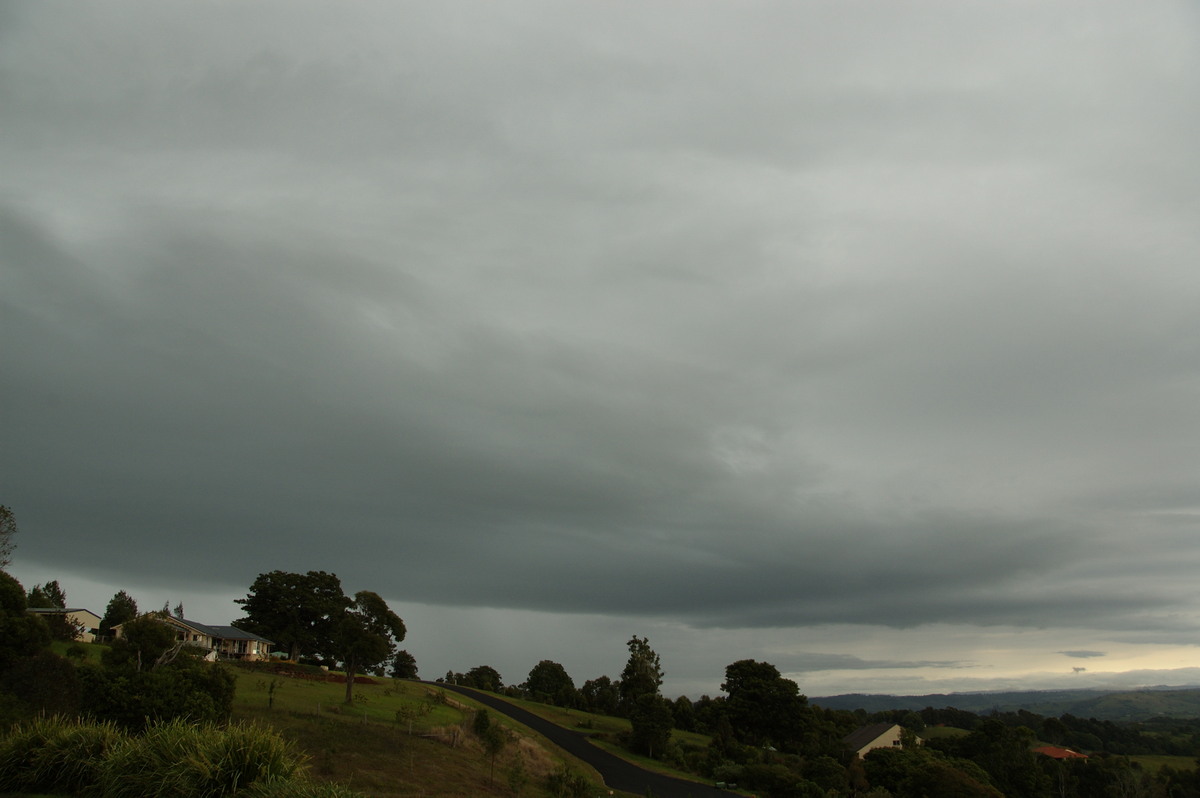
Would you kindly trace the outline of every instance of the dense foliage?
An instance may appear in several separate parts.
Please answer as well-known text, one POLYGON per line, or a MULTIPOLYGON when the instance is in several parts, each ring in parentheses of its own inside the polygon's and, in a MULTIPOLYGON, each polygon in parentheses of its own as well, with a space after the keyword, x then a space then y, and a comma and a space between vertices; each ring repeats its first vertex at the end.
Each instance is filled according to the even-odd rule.
POLYGON ((48 626, 41 617, 27 613, 26 594, 19 582, 5 572, 0 571, 0 672, 5 671, 20 659, 32 656, 49 645, 51 635, 48 626))
POLYGON ((392 660, 392 669, 390 674, 393 678, 410 679, 414 679, 418 678, 418 668, 415 658, 406 650, 400 650, 395 653, 392 660))
POLYGON ((6 568, 11 562, 11 556, 15 546, 14 538, 18 531, 16 520, 11 508, 5 505, 0 505, 0 569, 6 568))
POLYGON ((0 740, 0 791, 70 794, 86 793, 121 798, 155 798, 166 795, 178 798, 200 798, 236 794, 256 798, 279 796, 318 798, 353 798, 356 794, 342 788, 312 785, 303 774, 303 757, 274 732, 250 726, 234 725, 221 727, 177 721, 153 725, 140 734, 132 736, 111 724, 53 718, 40 718, 14 728, 0 740))
MULTIPOLYGON (((125 729, 139 730, 154 722, 183 718, 195 722, 225 722, 231 714, 235 679, 226 671, 199 660, 176 639, 175 632, 152 613, 124 624, 124 634, 105 652, 100 662, 78 662, 50 651, 51 633, 42 617, 25 612, 26 595, 18 581, 0 571, 0 721, 11 721, 45 715, 84 716, 113 723, 125 729)), ((58 599, 63 595, 56 582, 36 587, 30 594, 58 599)))
POLYGON ((576 707, 579 702, 579 697, 573 681, 561 664, 550 660, 542 660, 530 670, 526 681, 520 687, 526 695, 533 700, 565 707, 576 707))
POLYGON ((406 634, 406 628, 403 622, 378 594, 368 591, 360 591, 338 618, 333 628, 331 652, 342 662, 346 673, 346 694, 345 703, 352 704, 354 677, 357 673, 377 670, 382 673, 384 666, 392 657, 396 649, 396 643, 403 640, 406 634))
POLYGON ((246 598, 234 600, 243 607, 245 616, 235 621, 233 625, 269 639, 286 651, 289 659, 295 661, 302 656, 332 657, 335 629, 339 620, 353 601, 344 594, 340 581, 336 575, 322 571, 311 571, 301 574, 275 570, 259 575, 251 585, 246 598))
POLYGON ((310 571, 304 574, 273 571, 257 576, 245 599, 236 599, 235 603, 242 605, 246 614, 233 625, 267 638, 288 650, 288 659, 296 661, 304 654, 329 663, 341 663, 347 674, 345 703, 352 703, 355 674, 370 672, 382 675, 395 655, 397 645, 406 635, 405 625, 378 594, 370 591, 360 591, 352 597, 346 596, 336 575, 322 571, 310 571))
POLYGON ((126 591, 122 590, 117 592, 109 602, 107 606, 99 628, 99 634, 106 639, 111 637, 113 627, 127 623, 137 618, 139 614, 136 602, 126 591))

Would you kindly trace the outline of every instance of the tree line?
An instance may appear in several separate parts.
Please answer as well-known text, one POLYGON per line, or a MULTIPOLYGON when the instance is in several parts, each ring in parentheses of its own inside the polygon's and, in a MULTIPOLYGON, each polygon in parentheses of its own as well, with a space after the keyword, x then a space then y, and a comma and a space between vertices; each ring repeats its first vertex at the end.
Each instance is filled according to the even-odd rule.
POLYGON ((874 798, 1096 798, 1139 796, 1150 798, 1200 798, 1200 781, 1194 768, 1144 770, 1128 755, 1165 754, 1195 757, 1200 750, 1200 720, 1159 719, 1147 723, 1124 724, 1072 716, 1043 717, 1027 711, 981 715, 951 707, 877 712, 834 710, 811 705, 793 680, 784 678, 773 664, 746 659, 728 665, 719 697, 663 699, 658 690, 663 674, 661 662, 644 637, 629 640, 629 660, 619 679, 600 676, 577 687, 561 663, 541 659, 520 684, 505 686, 495 667, 477 666, 463 673, 447 672, 444 681, 582 711, 629 718, 631 730, 617 740, 633 752, 662 760, 699 776, 752 790, 769 798, 829 798, 833 796, 870 796, 874 798), (843 739, 856 728, 875 723, 899 724, 904 730, 904 746, 872 751, 862 760, 846 749, 843 739), (1036 745, 1048 743, 1088 751, 1088 759, 1059 760, 1034 752, 1036 745), (708 735, 707 745, 688 744, 676 730, 708 735), (955 736, 918 736, 939 725, 961 730, 955 736))
MULTIPOLYGON (((628 718, 630 728, 616 740, 630 750, 715 781, 735 784, 769 798, 830 798, 834 796, 984 798, 1092 798, 1097 797, 1200 798, 1200 783, 1195 769, 1142 770, 1128 756, 1139 754, 1195 755, 1200 749, 1200 720, 1159 719, 1143 724, 1123 724, 1064 714, 1056 719, 1024 711, 978 715, 951 707, 869 713, 816 707, 773 664, 743 658, 726 667, 719 697, 662 697, 663 663, 646 638, 634 635, 626 644, 629 659, 617 679, 602 675, 577 686, 562 664, 541 659, 519 685, 505 685, 497 669, 481 664, 462 673, 448 672, 442 680, 592 713, 628 718), (860 760, 842 742, 852 730, 872 722, 897 723, 906 730, 903 747, 874 750, 860 760), (1086 750, 1088 760, 1059 760, 1034 753, 1037 742, 1086 750), (953 726, 962 734, 917 737, 935 726, 953 726), (707 738, 703 745, 675 732, 695 732, 707 738)), ((50 651, 51 640, 72 640, 80 630, 28 612, 30 606, 66 608, 66 593, 56 580, 26 590, 0 569, 0 722, 44 714, 81 714, 136 730, 149 722, 176 718, 222 721, 229 717, 235 683, 228 671, 203 663, 163 620, 171 608, 141 614, 130 594, 120 590, 107 605, 100 629, 110 640, 98 661, 86 659, 82 646, 69 646, 64 657, 50 651)), ((346 595, 337 576, 320 570, 299 574, 273 570, 259 575, 239 604, 245 614, 231 624, 274 641, 292 660, 345 668, 347 702, 351 702, 355 673, 416 677, 416 660, 397 646, 405 638, 406 626, 379 595, 368 590, 346 595)), ((0 510, 0 556, 9 557, 15 524, 7 507, 0 510)))

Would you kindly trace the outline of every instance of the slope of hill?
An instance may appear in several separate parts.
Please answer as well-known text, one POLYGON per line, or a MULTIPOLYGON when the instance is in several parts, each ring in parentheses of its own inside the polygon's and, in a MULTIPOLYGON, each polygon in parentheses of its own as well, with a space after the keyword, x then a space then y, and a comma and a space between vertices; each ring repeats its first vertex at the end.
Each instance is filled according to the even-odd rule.
POLYGON ((1080 717, 1116 721, 1137 721, 1157 717, 1200 718, 1200 688, 1161 687, 1129 691, 1077 690, 971 693, 933 694, 910 696, 854 694, 810 698, 810 703, 826 708, 874 712, 896 709, 910 709, 916 711, 929 707, 939 708, 952 707, 978 714, 1024 710, 1045 716, 1060 716, 1067 713, 1080 717))

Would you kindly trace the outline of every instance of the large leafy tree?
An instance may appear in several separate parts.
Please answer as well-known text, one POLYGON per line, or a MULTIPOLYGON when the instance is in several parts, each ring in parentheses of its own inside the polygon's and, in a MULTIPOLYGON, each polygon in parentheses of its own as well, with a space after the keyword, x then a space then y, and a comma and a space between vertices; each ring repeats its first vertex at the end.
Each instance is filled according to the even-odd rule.
POLYGON ((167 624, 156 613, 149 613, 121 625, 121 636, 113 641, 109 650, 103 653, 102 659, 106 667, 138 672, 155 670, 168 656, 178 643, 175 628, 167 624))
POLYGON ((757 746, 768 744, 785 747, 802 735, 805 727, 807 700, 800 692, 796 683, 782 677, 776 667, 768 663, 747 659, 736 662, 726 667, 726 677, 720 688, 728 694, 724 709, 737 738, 742 743, 757 746))
POLYGON ((493 666, 482 665, 473 667, 469 670, 461 684, 483 690, 494 692, 500 692, 503 688, 503 681, 499 672, 493 666))
POLYGON ((26 594, 20 583, 5 572, 0 571, 0 672, 6 670, 18 660, 36 654, 50 645, 50 632, 42 617, 26 612, 26 594))
POLYGON ((17 524, 11 508, 5 505, 0 505, 0 569, 6 568, 11 562, 12 553, 15 547, 14 537, 18 530, 17 524))
POLYGON ((336 575, 322 571, 312 571, 302 574, 275 570, 258 576, 244 599, 236 599, 235 603, 242 605, 246 617, 234 621, 233 625, 269 639, 286 650, 293 661, 302 655, 332 656, 335 630, 351 600, 345 596, 340 581, 336 575))
POLYGON ((691 700, 685 696, 678 696, 672 704, 672 709, 674 720, 674 727, 682 731, 696 731, 697 727, 695 708, 691 700))
POLYGON ((579 691, 580 700, 585 710, 599 714, 614 715, 618 712, 619 697, 618 686, 605 674, 595 679, 585 681, 579 691))
POLYGON ((414 679, 418 678, 418 668, 415 658, 406 650, 401 650, 396 652, 393 658, 393 665, 391 673, 392 678, 409 679, 414 679))
MULTIPOLYGON (((41 585, 35 585, 29 592, 27 599, 27 606, 31 608, 65 609, 67 605, 65 592, 56 579, 41 585)), ((57 640, 70 641, 77 639, 83 630, 82 625, 69 619, 66 613, 45 616, 45 620, 53 638, 57 640)))
POLYGON ((112 636, 112 627, 127 623, 138 617, 138 609, 136 601, 125 591, 121 590, 112 597, 107 606, 98 631, 104 637, 112 636))
POLYGON ((332 645, 337 658, 341 660, 346 673, 346 685, 345 704, 353 703, 353 687, 355 675, 384 665, 392 656, 398 642, 404 639, 406 632, 404 623, 378 594, 368 591, 357 592, 352 603, 338 617, 333 630, 332 645))
POLYGON ((27 599, 28 606, 32 608, 56 608, 63 609, 67 606, 65 593, 56 579, 41 585, 35 585, 29 592, 27 599))
POLYGON ((548 660, 542 660, 532 668, 522 687, 530 697, 537 701, 553 703, 560 706, 571 707, 578 703, 578 695, 572 679, 567 673, 562 664, 548 660))
POLYGON ((645 754, 653 758, 657 756, 661 757, 670 739, 674 718, 670 703, 656 693, 642 693, 635 701, 629 713, 629 717, 631 725, 630 746, 634 752, 645 754))
POLYGON ((624 714, 628 715, 642 695, 659 695, 659 689, 663 680, 663 672, 658 654, 649 646, 648 639, 633 636, 627 644, 630 655, 619 682, 620 706, 624 714))

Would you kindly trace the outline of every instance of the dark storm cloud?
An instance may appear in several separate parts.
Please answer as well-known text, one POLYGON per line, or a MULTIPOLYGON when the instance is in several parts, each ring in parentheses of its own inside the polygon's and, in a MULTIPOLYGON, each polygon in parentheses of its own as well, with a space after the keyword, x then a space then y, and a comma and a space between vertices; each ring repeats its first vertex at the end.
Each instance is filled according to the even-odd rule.
POLYGON ((1083 650, 1076 650, 1072 651, 1061 651, 1059 653, 1072 658, 1096 658, 1105 656, 1107 652, 1083 650))
MULTIPOLYGON (((138 4, 139 26, 57 4, 14 11, 0 68, 6 134, 0 155, 0 318, 5 503, 21 510, 21 556, 113 580, 162 577, 237 594, 262 570, 321 568, 409 603, 670 618, 693 627, 762 629, 837 623, 913 627, 934 622, 1140 631, 1194 628, 1195 519, 1198 334, 1195 211, 1196 55, 1187 6, 1039 11, 1034 20, 1000 9, 754 4, 735 7, 482 6, 438 10, 400 4, 337 12, 288 4, 180 9, 138 4)), ((954 660, 828 656, 837 668, 952 667, 954 660)))

